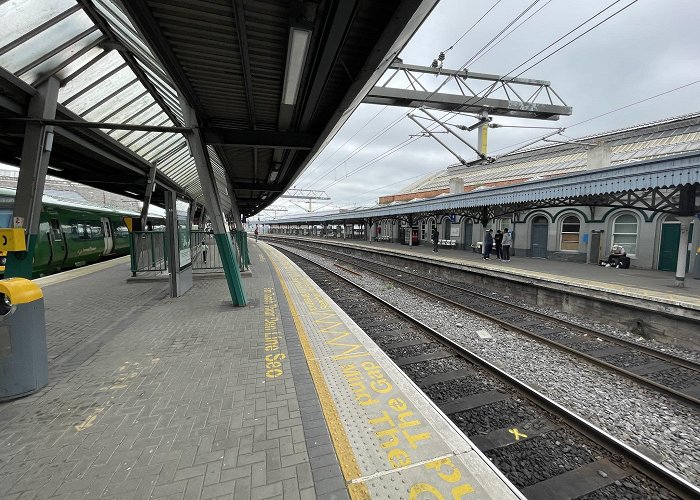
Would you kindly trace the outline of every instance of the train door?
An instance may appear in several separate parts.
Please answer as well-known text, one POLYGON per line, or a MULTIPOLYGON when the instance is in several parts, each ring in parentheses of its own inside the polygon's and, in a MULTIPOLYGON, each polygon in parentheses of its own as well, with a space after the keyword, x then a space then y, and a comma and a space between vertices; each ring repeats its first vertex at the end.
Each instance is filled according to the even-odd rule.
POLYGON ((545 217, 539 216, 533 220, 531 238, 531 257, 538 258, 547 258, 548 227, 548 223, 545 217))
POLYGON ((60 268, 63 264, 67 255, 67 248, 65 239, 59 219, 53 218, 50 221, 49 241, 51 253, 50 251, 49 264, 53 267, 60 268))
POLYGON ((107 255, 112 253, 114 246, 113 233, 112 229, 111 222, 108 217, 101 217, 101 221, 103 230, 104 240, 104 250, 103 255, 107 255))

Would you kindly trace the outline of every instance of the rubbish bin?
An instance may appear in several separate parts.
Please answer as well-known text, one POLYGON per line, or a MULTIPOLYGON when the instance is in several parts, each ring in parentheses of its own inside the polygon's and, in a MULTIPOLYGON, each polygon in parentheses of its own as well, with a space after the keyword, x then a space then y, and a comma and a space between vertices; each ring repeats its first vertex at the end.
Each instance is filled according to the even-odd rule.
POLYGON ((39 286, 29 280, 21 278, 0 279, 0 402, 30 394, 44 387, 48 382, 48 365, 43 294, 39 286))

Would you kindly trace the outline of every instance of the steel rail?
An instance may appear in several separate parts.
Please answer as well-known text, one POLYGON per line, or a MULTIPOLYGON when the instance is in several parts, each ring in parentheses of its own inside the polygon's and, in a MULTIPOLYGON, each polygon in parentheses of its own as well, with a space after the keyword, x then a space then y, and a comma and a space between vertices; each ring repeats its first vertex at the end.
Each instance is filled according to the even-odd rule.
POLYGON ((403 318, 417 326, 443 345, 454 350, 468 360, 492 373, 500 379, 522 391, 529 399, 542 408, 560 417, 574 429, 611 452, 620 454, 627 458, 635 469, 654 480, 682 498, 695 499, 700 497, 700 489, 682 477, 598 427, 572 412, 525 383, 449 338, 368 290, 336 272, 303 256, 294 254, 298 257, 316 266, 337 277, 377 301, 403 318))
MULTIPOLYGON (((330 253, 337 259, 411 288, 421 293, 436 299, 444 301, 478 316, 548 344, 566 352, 585 359, 597 365, 608 369, 674 398, 696 409, 700 408, 700 399, 654 381, 622 368, 520 327, 516 324, 494 317, 485 312, 455 301, 445 296, 430 292, 420 287, 373 269, 358 264, 347 259, 347 255, 329 251, 324 249, 323 251, 330 253), (345 257, 341 259, 338 255, 345 257)), ((530 314, 553 323, 563 324, 584 333, 600 336, 606 336, 594 330, 575 325, 567 321, 555 318, 478 293, 453 284, 390 267, 395 270, 405 275, 409 275, 460 291, 487 300, 497 302, 504 307, 526 314, 530 314)), ((671 356, 663 357, 656 354, 665 354, 651 349, 652 353, 645 353, 692 370, 699 371, 699 366, 687 360, 681 360, 685 363, 676 362, 679 358, 671 356)), ((313 247, 303 247, 307 251, 316 251, 321 250, 313 247)), ((637 344, 632 343, 632 349, 644 350, 638 348, 637 344)), ((356 257, 352 259, 363 260, 356 257)))

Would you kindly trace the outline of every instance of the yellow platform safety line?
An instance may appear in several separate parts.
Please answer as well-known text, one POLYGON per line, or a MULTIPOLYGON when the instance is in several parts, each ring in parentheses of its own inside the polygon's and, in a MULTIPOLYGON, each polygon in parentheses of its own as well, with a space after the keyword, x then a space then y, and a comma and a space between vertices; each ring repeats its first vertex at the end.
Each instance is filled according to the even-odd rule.
POLYGON ((366 484, 350 482, 361 477, 361 473, 348 438, 345 432, 331 395, 324 378, 319 364, 316 359, 305 329, 280 270, 274 261, 270 259, 271 264, 278 276, 294 322, 298 332, 301 345, 308 363, 309 369, 317 391, 322 409, 329 428, 330 433, 342 472, 346 481, 349 493, 352 499, 362 500, 371 498, 366 484))

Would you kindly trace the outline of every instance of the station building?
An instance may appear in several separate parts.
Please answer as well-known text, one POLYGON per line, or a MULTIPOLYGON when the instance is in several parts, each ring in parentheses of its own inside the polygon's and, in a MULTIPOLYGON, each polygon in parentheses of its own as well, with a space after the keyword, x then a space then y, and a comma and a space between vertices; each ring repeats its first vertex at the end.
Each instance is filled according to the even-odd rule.
MULTIPOLYGON (((459 249, 478 249, 486 230, 509 229, 513 234, 513 248, 516 255, 564 261, 595 262, 606 257, 613 244, 624 246, 633 268, 675 271, 682 222, 675 216, 653 208, 653 201, 640 199, 636 207, 623 207, 569 204, 564 199, 559 207, 543 202, 543 206, 508 212, 507 207, 498 215, 477 210, 466 213, 417 214, 413 221, 414 242, 429 244, 433 227, 437 226, 441 239, 459 249)), ((379 206, 393 206, 420 199, 438 199, 448 194, 473 193, 489 189, 512 186, 515 191, 533 182, 578 173, 592 172, 700 151, 700 112, 683 116, 575 139, 570 142, 530 149, 498 158, 494 163, 477 167, 468 167, 458 164, 418 180, 398 193, 379 197, 379 206)), ((370 232, 376 237, 390 241, 407 240, 407 221, 398 221, 394 218, 382 218, 370 232)), ((692 271, 700 241, 697 216, 687 229, 688 245, 687 271, 692 271)), ((661 186, 650 196, 661 197, 668 195, 661 186)), ((630 195, 622 192, 619 197, 630 195)))

